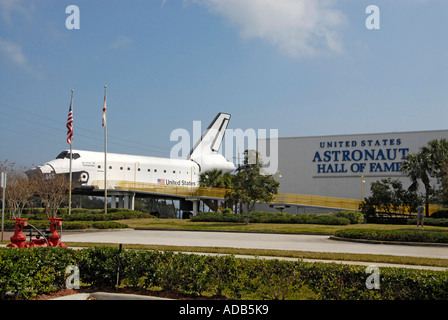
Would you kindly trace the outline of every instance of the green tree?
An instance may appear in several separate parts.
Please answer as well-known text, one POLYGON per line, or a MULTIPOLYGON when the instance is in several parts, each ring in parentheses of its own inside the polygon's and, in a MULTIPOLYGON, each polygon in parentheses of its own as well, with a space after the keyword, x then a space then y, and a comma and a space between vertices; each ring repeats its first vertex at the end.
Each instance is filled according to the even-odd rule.
POLYGON ((412 190, 416 191, 420 180, 423 184, 425 189, 425 199, 426 213, 428 216, 429 210, 429 201, 432 191, 430 175, 430 163, 429 158, 425 151, 421 150, 418 154, 408 154, 402 164, 402 171, 408 175, 412 183, 408 190, 412 190))
POLYGON ((402 171, 408 175, 412 183, 409 190, 416 191, 420 182, 422 183, 425 189, 425 197, 426 215, 429 216, 429 205, 431 200, 431 196, 435 196, 433 198, 436 202, 446 204, 448 203, 448 141, 445 139, 437 139, 429 141, 427 145, 420 148, 420 151, 414 154, 408 154, 402 165, 402 171))
POLYGON ((232 182, 232 177, 230 173, 225 173, 221 170, 216 169, 212 169, 201 173, 200 175, 199 182, 200 187, 215 188, 231 188, 232 182))
POLYGON ((424 149, 427 153, 430 160, 431 169, 430 174, 431 177, 436 179, 437 183, 434 188, 433 193, 433 200, 437 203, 442 204, 446 206, 448 203, 448 140, 441 138, 443 139, 435 139, 429 142, 426 148, 424 149))
POLYGON ((233 188, 226 194, 226 198, 237 203, 241 203, 246 206, 247 211, 246 222, 248 225, 249 212, 253 210, 256 202, 262 202, 266 203, 272 201, 276 193, 277 195, 279 183, 270 175, 264 174, 262 168, 263 164, 257 151, 251 150, 246 150, 244 153, 244 163, 237 169, 236 174, 233 179, 233 188))
POLYGON ((406 210, 410 212, 415 212, 416 208, 422 201, 421 196, 414 190, 404 189, 401 181, 389 179, 384 179, 371 183, 371 196, 365 199, 361 205, 360 208, 364 213, 374 217, 374 211, 378 210, 388 212, 406 212, 406 210))
MULTIPOLYGON (((199 183, 200 187, 211 188, 223 188, 230 189, 232 186, 232 181, 233 179, 231 173, 225 173, 221 170, 215 169, 205 171, 201 173, 199 179, 199 183)), ((216 212, 218 209, 218 200, 214 200, 214 211, 216 212)))

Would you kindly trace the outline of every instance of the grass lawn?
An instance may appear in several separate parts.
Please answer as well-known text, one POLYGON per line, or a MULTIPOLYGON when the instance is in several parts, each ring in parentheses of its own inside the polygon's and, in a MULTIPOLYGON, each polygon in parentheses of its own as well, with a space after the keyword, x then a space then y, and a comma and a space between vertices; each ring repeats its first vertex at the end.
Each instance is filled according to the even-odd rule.
MULTIPOLYGON (((255 223, 251 223, 247 226, 245 223, 203 222, 192 222, 187 219, 129 219, 116 221, 127 225, 132 228, 163 229, 200 230, 240 231, 259 232, 275 232, 294 233, 317 234, 325 234, 332 235, 338 230, 357 228, 358 229, 369 229, 392 230, 402 229, 411 230, 415 230, 415 226, 409 225, 364 224, 348 225, 343 226, 337 225, 298 224, 255 223)), ((425 226, 425 230, 441 230, 448 231, 448 228, 441 227, 425 226)))

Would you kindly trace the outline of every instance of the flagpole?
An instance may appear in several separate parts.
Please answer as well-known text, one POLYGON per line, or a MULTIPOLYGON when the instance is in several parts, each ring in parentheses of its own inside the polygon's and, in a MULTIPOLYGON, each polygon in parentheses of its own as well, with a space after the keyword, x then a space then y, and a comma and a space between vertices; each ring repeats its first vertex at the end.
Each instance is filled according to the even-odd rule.
MULTIPOLYGON (((70 146, 70 154, 69 173, 69 198, 68 213, 70 216, 71 212, 71 204, 72 184, 72 152, 73 132, 73 94, 74 90, 72 88, 71 93, 71 100, 70 104, 71 116, 71 134, 69 142, 70 146)), ((69 113, 69 119, 70 117, 70 111, 69 113)))
POLYGON ((104 190, 105 188, 104 195, 104 213, 107 214, 107 131, 106 110, 106 104, 107 84, 103 87, 105 88, 104 93, 103 115, 103 119, 104 133, 105 136, 104 141, 104 190))

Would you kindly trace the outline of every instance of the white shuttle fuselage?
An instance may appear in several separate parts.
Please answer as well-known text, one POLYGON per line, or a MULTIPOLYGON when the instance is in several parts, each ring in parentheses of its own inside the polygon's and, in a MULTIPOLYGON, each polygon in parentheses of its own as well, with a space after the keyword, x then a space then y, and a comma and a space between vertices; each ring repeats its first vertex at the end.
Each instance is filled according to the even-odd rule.
MULTIPOLYGON (((105 168, 107 177, 107 189, 113 189, 117 182, 124 181, 129 182, 190 187, 199 187, 199 174, 206 170, 217 169, 227 173, 235 170, 234 164, 226 160, 218 151, 220 147, 230 118, 230 114, 219 113, 199 140, 186 159, 175 159, 122 154, 107 153, 107 163, 105 163, 105 152, 99 152, 80 150, 72 150, 72 178, 75 187, 86 188, 91 188, 100 186, 104 189, 104 174, 105 168)), ((60 153, 57 158, 41 165, 36 170, 45 175, 64 174, 69 174, 70 160, 70 151, 66 150, 60 153)))

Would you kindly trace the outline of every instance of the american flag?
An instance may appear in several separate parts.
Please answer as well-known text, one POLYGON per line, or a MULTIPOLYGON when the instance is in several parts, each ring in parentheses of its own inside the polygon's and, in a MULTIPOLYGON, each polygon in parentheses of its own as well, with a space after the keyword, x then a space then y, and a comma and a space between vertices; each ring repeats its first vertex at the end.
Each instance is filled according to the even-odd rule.
POLYGON ((157 183, 160 184, 165 184, 165 179, 157 179, 157 183))
MULTIPOLYGON (((102 126, 105 127, 106 125, 106 93, 105 91, 104 100, 103 107, 102 122, 102 126)), ((105 87, 106 89, 106 86, 105 87)))
POLYGON ((70 146, 72 144, 73 132, 73 92, 72 90, 71 100, 69 110, 66 127, 67 129, 67 142, 70 146))

